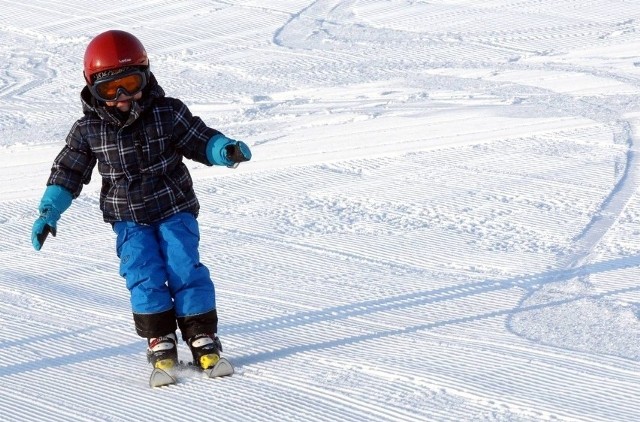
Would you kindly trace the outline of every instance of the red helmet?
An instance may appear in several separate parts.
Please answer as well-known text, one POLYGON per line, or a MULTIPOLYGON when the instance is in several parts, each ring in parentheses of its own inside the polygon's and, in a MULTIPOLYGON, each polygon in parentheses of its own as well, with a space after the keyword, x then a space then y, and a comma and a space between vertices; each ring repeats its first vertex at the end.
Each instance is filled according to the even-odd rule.
POLYGON ((119 30, 109 30, 98 35, 91 40, 86 49, 84 57, 84 77, 88 84, 93 84, 92 78, 96 73, 121 68, 127 66, 141 66, 148 67, 149 62, 145 48, 139 40, 133 35, 127 32, 119 30))

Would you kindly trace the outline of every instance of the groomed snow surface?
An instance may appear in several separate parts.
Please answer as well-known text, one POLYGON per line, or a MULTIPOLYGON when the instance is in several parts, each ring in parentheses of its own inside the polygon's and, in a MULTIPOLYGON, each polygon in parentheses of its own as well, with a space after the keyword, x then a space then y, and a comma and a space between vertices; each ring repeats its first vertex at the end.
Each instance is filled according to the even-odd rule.
MULTIPOLYGON (((134 1, 0 1, 0 343, 0 421, 640 421, 640 65, 640 2, 633 0, 416 0, 134 1), (234 377, 214 380, 188 375, 176 386, 150 390, 144 340, 135 335, 125 283, 119 276, 114 234, 99 211, 100 176, 96 174, 58 224, 58 237, 48 239, 40 253, 33 250, 29 234, 51 165, 74 121, 81 116, 79 97, 84 49, 92 37, 106 29, 124 29, 137 35, 147 47, 154 73, 169 96, 178 97, 211 126, 251 145, 255 159, 234 170, 189 163, 201 204, 201 258, 214 275, 224 353, 237 367, 234 377)), ((182 359, 189 359, 187 346, 179 344, 182 359)))

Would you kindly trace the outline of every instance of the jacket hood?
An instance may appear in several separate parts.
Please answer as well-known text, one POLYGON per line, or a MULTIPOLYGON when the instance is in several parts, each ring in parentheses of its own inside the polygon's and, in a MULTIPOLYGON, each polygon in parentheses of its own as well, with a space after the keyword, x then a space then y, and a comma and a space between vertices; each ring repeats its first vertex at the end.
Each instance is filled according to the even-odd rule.
POLYGON ((86 85, 81 92, 81 98, 83 113, 87 116, 94 114, 100 117, 102 120, 120 127, 128 125, 135 121, 141 114, 153 104, 156 99, 165 96, 165 92, 159 85, 153 73, 150 73, 149 80, 146 87, 142 91, 142 98, 138 101, 134 101, 126 121, 122 121, 114 107, 109 107, 103 102, 94 98, 86 85))

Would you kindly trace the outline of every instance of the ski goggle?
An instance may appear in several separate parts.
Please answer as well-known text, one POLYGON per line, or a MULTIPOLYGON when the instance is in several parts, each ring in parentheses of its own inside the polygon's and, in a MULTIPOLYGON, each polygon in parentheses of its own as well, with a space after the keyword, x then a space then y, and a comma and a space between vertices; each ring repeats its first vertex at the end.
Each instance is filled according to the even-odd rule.
POLYGON ((99 79, 91 85, 89 85, 89 89, 94 97, 102 101, 109 102, 114 101, 122 94, 129 96, 133 96, 144 88, 147 83, 147 73, 136 68, 125 72, 99 79))

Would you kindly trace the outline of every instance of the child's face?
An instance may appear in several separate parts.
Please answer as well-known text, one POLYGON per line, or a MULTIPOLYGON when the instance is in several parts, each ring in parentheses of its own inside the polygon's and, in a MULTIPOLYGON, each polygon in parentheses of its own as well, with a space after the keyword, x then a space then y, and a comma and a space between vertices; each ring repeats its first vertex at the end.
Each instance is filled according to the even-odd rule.
POLYGON ((126 112, 130 111, 131 107, 131 102, 139 100, 142 98, 142 92, 139 92, 132 96, 128 96, 122 93, 116 100, 117 101, 112 101, 106 102, 106 106, 115 107, 122 112, 126 112))

